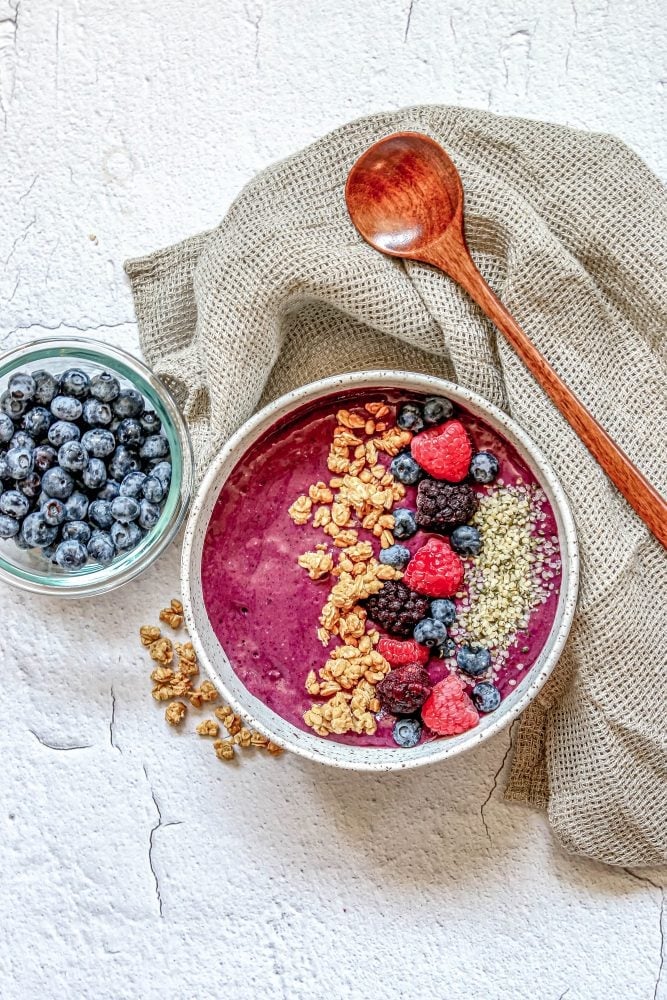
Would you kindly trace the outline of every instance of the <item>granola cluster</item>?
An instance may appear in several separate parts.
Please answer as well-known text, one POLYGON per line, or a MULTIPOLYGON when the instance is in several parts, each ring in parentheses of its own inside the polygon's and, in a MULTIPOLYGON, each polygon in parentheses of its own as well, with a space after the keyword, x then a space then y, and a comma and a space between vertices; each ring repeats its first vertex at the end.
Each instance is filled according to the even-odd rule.
POLYGON ((392 508, 405 496, 405 489, 378 459, 381 452, 392 458, 410 443, 412 434, 389 423, 390 407, 374 401, 365 405, 365 413, 344 409, 339 410, 327 461, 328 470, 336 475, 327 483, 320 481, 310 486, 308 494, 297 497, 287 513, 297 525, 311 524, 330 539, 299 556, 298 563, 314 581, 330 577, 331 586, 319 618, 318 637, 326 648, 335 636, 340 642, 321 669, 309 671, 305 688, 311 696, 329 700, 313 703, 304 716, 305 723, 320 735, 352 733, 376 733, 375 713, 380 709, 374 686, 391 670, 387 661, 374 648, 379 638, 377 631, 367 629, 366 612, 360 603, 383 588, 385 581, 401 579, 402 572, 376 560, 372 542, 359 539, 359 530, 370 532, 385 549, 394 544, 392 508))
MULTIPOLYGON (((179 643, 162 634, 159 626, 145 625, 140 628, 140 641, 148 650, 150 657, 157 665, 150 675, 154 686, 152 692, 153 698, 159 702, 169 702, 165 711, 165 720, 176 728, 183 723, 187 713, 186 698, 193 708, 200 709, 207 704, 218 701, 219 695, 213 683, 206 679, 197 687, 192 680, 200 673, 195 650, 190 642, 179 643)), ((214 710, 214 714, 227 730, 228 738, 220 739, 220 725, 213 719, 202 720, 196 727, 196 731, 200 736, 214 738, 213 748, 217 757, 222 760, 234 760, 237 747, 243 749, 253 747, 263 749, 272 755, 282 754, 282 749, 260 733, 246 728, 241 719, 229 706, 222 704, 214 710)), ((176 631, 183 626, 183 610, 181 602, 174 599, 159 615, 160 620, 176 631)))

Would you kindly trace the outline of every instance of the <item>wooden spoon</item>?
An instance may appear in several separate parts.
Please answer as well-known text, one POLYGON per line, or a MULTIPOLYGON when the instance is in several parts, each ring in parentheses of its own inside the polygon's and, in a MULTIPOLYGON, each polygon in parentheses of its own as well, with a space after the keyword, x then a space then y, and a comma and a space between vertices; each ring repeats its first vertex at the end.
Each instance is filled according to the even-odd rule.
POLYGON ((610 437, 589 411, 564 383, 513 318, 485 281, 473 262, 466 244, 463 225, 463 188, 457 169, 447 153, 431 138, 420 133, 400 132, 389 136, 372 145, 358 160, 350 171, 345 190, 346 202, 352 221, 364 239, 373 247, 389 255, 419 261, 439 268, 460 284, 504 335, 527 367, 616 486, 654 535, 667 549, 667 503, 610 437))

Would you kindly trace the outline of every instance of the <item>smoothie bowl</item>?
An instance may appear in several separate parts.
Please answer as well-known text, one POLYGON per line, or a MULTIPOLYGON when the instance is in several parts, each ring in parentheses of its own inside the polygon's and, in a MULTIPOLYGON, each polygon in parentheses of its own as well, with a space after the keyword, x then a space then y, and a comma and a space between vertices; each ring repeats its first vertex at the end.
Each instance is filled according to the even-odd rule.
POLYGON ((437 378, 403 372, 373 371, 338 376, 298 389, 266 407, 234 435, 213 463, 198 492, 187 524, 182 565, 185 618, 200 660, 231 706, 275 743, 318 762, 360 770, 396 770, 444 759, 480 742, 510 723, 535 696, 559 659, 573 617, 578 583, 578 546, 568 502, 548 462, 516 424, 477 395, 437 378))

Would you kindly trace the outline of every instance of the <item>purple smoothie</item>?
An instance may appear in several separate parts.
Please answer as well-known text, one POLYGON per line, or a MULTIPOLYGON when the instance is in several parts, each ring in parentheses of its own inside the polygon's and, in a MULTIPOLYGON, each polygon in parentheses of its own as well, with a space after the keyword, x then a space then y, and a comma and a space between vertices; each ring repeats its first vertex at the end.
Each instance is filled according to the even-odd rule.
MULTIPOLYGON (((328 482, 327 457, 340 406, 351 408, 378 401, 392 406, 392 414, 383 419, 394 423, 396 403, 421 397, 381 388, 377 391, 339 393, 317 405, 310 404, 272 428, 250 448, 231 473, 218 498, 207 529, 202 558, 202 586, 205 605, 213 629, 240 680, 251 693, 296 727, 312 733, 302 720, 313 699, 304 688, 307 673, 323 666, 329 652, 340 642, 334 637, 327 651, 317 637, 318 619, 332 583, 328 578, 314 582, 297 563, 298 556, 323 541, 332 542, 310 523, 300 527, 287 515, 290 504, 316 481, 328 482)), ((551 569, 542 602, 531 613, 527 629, 517 635, 493 679, 505 697, 534 664, 551 630, 558 602, 561 572, 551 569)), ((506 485, 538 483, 513 446, 482 421, 458 405, 456 414, 469 432, 475 451, 489 449, 500 461, 499 480, 506 485)), ((391 734, 394 717, 380 718, 374 736, 350 734, 325 737, 340 742, 366 746, 395 747, 391 734)), ((558 557, 556 521, 546 498, 541 500, 539 530, 558 557)), ((434 683, 449 673, 452 661, 431 660, 428 669, 434 683)), ((413 552, 430 537, 422 531, 405 543, 413 552)), ((415 507, 416 488, 408 488, 405 499, 395 506, 415 507)), ((378 555, 379 541, 359 527, 359 540, 371 540, 378 555)), ((495 487, 476 486, 480 495, 495 487)))

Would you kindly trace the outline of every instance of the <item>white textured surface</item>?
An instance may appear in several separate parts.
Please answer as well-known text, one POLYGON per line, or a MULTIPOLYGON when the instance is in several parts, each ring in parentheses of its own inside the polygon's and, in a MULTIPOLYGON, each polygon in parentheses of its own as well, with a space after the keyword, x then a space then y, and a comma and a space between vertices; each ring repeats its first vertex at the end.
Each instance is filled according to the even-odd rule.
MULTIPOLYGON (((3 998, 99 998, 336 997, 632 1000, 667 999, 667 970, 662 976, 661 875, 611 871, 564 855, 554 844, 543 817, 503 803, 496 785, 509 740, 502 736, 465 758, 423 773, 395 776, 337 774, 296 759, 251 758, 235 769, 216 762, 209 744, 194 735, 166 732, 161 711, 150 701, 147 661, 136 645, 136 631, 178 587, 176 547, 150 573, 114 596, 72 605, 7 591, 0 593, 3 694, 0 700, 0 754, 3 776, 0 804, 0 993, 3 998)), ((413 102, 456 102, 616 132, 660 173, 667 174, 664 138, 665 28, 659 0, 634 5, 617 0, 496 3, 430 0, 309 0, 168 2, 0 0, 0 345, 5 348, 50 331, 82 331, 136 350, 136 330, 121 261, 215 223, 240 185, 262 167, 352 116, 413 102)))

